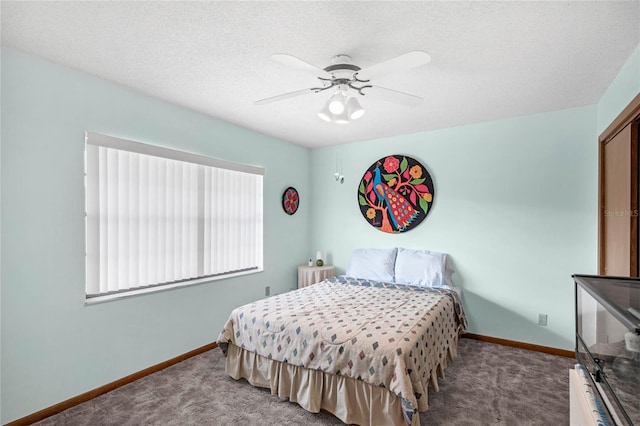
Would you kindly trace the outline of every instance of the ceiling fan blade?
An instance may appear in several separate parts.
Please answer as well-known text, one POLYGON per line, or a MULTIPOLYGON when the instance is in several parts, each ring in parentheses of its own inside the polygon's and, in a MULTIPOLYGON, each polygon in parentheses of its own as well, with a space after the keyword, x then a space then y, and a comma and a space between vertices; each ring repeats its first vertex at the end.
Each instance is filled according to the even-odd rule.
POLYGON ((254 102, 254 105, 262 105, 274 102, 307 94, 315 93, 314 89, 308 88, 307 89, 303 89, 271 97, 258 100, 254 102))
POLYGON ((270 57, 276 61, 287 66, 309 73, 317 77, 329 78, 332 76, 324 70, 306 62, 292 55, 286 54, 274 54, 270 57))
POLYGON ((430 55, 422 51, 413 51, 380 63, 365 68, 357 73, 358 78, 364 80, 370 80, 382 77, 394 73, 399 72, 420 66, 428 63, 431 59, 430 55))
POLYGON ((377 86, 364 87, 361 91, 364 97, 369 96, 372 98, 395 103, 407 106, 417 106, 423 103, 423 99, 421 97, 390 89, 377 86))

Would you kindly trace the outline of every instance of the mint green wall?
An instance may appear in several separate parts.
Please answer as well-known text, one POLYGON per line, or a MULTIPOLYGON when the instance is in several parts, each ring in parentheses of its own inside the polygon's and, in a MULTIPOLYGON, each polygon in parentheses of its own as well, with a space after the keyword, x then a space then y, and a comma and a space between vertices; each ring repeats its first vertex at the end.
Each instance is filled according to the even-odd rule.
POLYGON ((246 130, 169 104, 79 72, 75 72, 17 52, 2 50, 1 84, 2 88, 1 224, 2 418, 3 424, 214 341, 233 307, 264 296, 264 285, 270 285, 272 293, 283 292, 296 285, 296 268, 308 255, 309 212, 309 150, 246 130), (228 160, 265 167, 265 272, 90 306, 84 306, 84 227, 83 147, 85 130, 157 144, 228 160), (281 210, 280 195, 289 184, 297 187, 303 197, 299 212, 291 217, 281 210))
MULTIPOLYGON (((2 225, 2 199, 1 195, 2 181, 2 139, 1 130, 0 131, 0 424, 2 424, 2 403, 1 405, 2 397, 2 388, 1 384, 2 370, 2 342, 1 335, 2 313, 2 261, 1 263, 2 255, 1 245, 2 237, 2 231, 1 233, 2 225)), ((2 128, 2 124, 1 103, 0 106, 0 130, 2 128)), ((2 84, 0 84, 0 100, 2 93, 2 84)), ((1 66, 0 68, 0 80, 1 78, 1 66)), ((1 62, 1 56, 0 59, 1 62)))
POLYGON ((403 247, 447 252, 452 255, 457 273, 453 276, 455 284, 465 289, 463 298, 469 319, 469 332, 558 348, 573 349, 574 326, 572 274, 596 272, 597 183, 596 106, 590 106, 541 114, 314 150, 311 154, 312 195, 311 234, 312 248, 324 249, 340 272, 344 273, 352 249, 364 247, 403 247), (362 218, 357 201, 358 184, 365 170, 377 160, 391 154, 404 154, 416 158, 428 168, 434 181, 436 194, 433 209, 425 221, 409 232, 392 235, 374 229, 362 218), (345 184, 339 185, 333 181, 336 155, 344 163, 345 184), (548 313, 548 327, 537 326, 538 313, 548 313))
POLYGON ((598 113, 598 134, 602 133, 606 128, 631 101, 640 91, 640 43, 624 64, 624 65, 600 100, 597 107, 598 113))

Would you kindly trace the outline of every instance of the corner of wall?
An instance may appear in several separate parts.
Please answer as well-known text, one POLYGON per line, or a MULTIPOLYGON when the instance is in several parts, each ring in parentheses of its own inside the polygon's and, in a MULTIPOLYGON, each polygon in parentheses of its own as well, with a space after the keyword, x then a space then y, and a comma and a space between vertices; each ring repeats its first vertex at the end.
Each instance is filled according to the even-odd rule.
POLYGON ((640 91, 640 43, 632 53, 597 104, 597 130, 598 134, 602 133, 607 127, 629 103, 640 91))

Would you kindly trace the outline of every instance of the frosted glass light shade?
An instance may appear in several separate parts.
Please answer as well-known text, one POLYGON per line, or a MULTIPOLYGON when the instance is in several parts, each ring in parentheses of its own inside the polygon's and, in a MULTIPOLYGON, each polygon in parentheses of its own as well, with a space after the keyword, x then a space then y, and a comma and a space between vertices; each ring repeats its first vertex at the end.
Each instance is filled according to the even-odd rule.
POLYGON ((347 102, 347 110, 349 118, 354 120, 359 118, 364 115, 365 111, 359 103, 355 97, 350 97, 347 102))
POLYGON ((349 123, 349 117, 346 109, 340 114, 338 114, 334 116, 334 119, 336 123, 341 124, 345 124, 349 123))
POLYGON ((344 112, 346 108, 346 101, 345 96, 340 93, 336 93, 329 101, 328 106, 329 111, 334 114, 338 115, 344 112))
POLYGON ((320 118, 325 121, 330 122, 332 121, 332 114, 329 109, 328 106, 325 106, 318 114, 319 118, 320 118))

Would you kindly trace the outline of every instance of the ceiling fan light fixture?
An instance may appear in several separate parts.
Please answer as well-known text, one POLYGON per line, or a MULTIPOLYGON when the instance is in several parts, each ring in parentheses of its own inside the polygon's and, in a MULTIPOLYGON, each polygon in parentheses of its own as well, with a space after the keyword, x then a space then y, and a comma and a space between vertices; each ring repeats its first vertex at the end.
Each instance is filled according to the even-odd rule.
POLYGON ((362 117, 366 113, 355 95, 364 95, 363 90, 367 90, 367 94, 372 98, 408 106, 419 106, 424 100, 418 96, 370 84, 370 80, 379 78, 393 73, 418 67, 429 62, 431 58, 426 52, 418 51, 412 51, 380 63, 363 68, 351 63, 351 58, 347 55, 342 54, 332 57, 332 64, 324 68, 319 68, 294 56, 285 54, 278 54, 272 55, 273 59, 283 64, 312 74, 320 80, 320 85, 258 100, 253 103, 257 105, 262 105, 308 94, 321 93, 332 94, 322 109, 316 114, 324 121, 333 123, 344 124, 362 117))
POLYGON ((360 118, 365 114, 365 111, 359 103, 355 97, 350 97, 347 102, 347 109, 348 117, 353 120, 360 118))
POLYGON ((337 93, 331 97, 328 104, 328 108, 331 113, 338 115, 342 114, 346 108, 346 101, 345 96, 341 93, 337 93))

